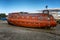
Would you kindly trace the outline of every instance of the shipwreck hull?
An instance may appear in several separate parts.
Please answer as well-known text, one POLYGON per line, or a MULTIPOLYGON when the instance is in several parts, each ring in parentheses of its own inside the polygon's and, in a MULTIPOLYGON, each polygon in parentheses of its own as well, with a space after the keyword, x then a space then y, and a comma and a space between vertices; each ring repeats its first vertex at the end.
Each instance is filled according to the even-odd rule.
POLYGON ((32 14, 27 14, 15 13, 10 13, 8 16, 8 20, 7 18, 8 23, 18 26, 27 27, 56 27, 56 23, 57 24, 54 18, 53 17, 53 16, 46 14, 44 14, 40 13, 42 14, 38 13, 32 14))
POLYGON ((18 20, 11 19, 13 20, 8 21, 9 23, 17 26, 28 27, 55 27, 56 26, 56 22, 52 22, 46 21, 34 21, 36 22, 30 21, 32 22, 28 21, 21 21, 17 19, 18 20))

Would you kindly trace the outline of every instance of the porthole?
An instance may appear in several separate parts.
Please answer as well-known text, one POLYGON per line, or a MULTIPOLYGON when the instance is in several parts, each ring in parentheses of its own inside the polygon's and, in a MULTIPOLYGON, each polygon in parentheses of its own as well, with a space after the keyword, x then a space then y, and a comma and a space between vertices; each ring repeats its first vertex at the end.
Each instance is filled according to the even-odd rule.
POLYGON ((24 18, 24 16, 21 17, 24 18))
POLYGON ((38 20, 42 20, 44 18, 42 17, 38 17, 38 20))
POLYGON ((29 16, 26 17, 29 18, 29 16))
POLYGON ((33 15, 32 19, 36 18, 34 17, 33 15))

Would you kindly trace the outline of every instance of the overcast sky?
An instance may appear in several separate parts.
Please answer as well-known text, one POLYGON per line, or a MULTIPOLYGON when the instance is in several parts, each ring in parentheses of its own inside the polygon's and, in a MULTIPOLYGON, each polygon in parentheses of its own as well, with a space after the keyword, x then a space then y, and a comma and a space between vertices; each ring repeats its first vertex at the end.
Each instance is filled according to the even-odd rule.
POLYGON ((7 14, 12 12, 16 12, 25 11, 30 12, 43 9, 45 8, 45 5, 48 5, 48 8, 60 8, 60 0, 0 0, 0 13, 3 12, 1 13, 6 13, 7 14))

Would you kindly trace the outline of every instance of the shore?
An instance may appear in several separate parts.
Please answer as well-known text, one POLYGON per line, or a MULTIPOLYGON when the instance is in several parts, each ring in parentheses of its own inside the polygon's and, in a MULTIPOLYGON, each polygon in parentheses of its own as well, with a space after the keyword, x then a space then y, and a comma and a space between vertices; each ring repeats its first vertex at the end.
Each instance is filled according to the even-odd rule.
POLYGON ((60 40, 60 24, 58 24, 55 28, 49 29, 45 29, 33 28, 29 28, 21 27, 10 25, 6 22, 8 21, 1 21, 0 19, 0 40, 60 40))

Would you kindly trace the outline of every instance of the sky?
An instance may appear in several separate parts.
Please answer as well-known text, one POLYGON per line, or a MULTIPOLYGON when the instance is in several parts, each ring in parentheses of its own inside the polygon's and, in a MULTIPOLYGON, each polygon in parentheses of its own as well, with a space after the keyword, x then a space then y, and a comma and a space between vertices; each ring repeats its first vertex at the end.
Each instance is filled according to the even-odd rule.
POLYGON ((0 0, 0 13, 6 13, 6 14, 14 12, 22 12, 20 11, 29 12, 33 12, 33 11, 45 9, 45 6, 48 5, 48 8, 60 8, 60 0, 0 0))

